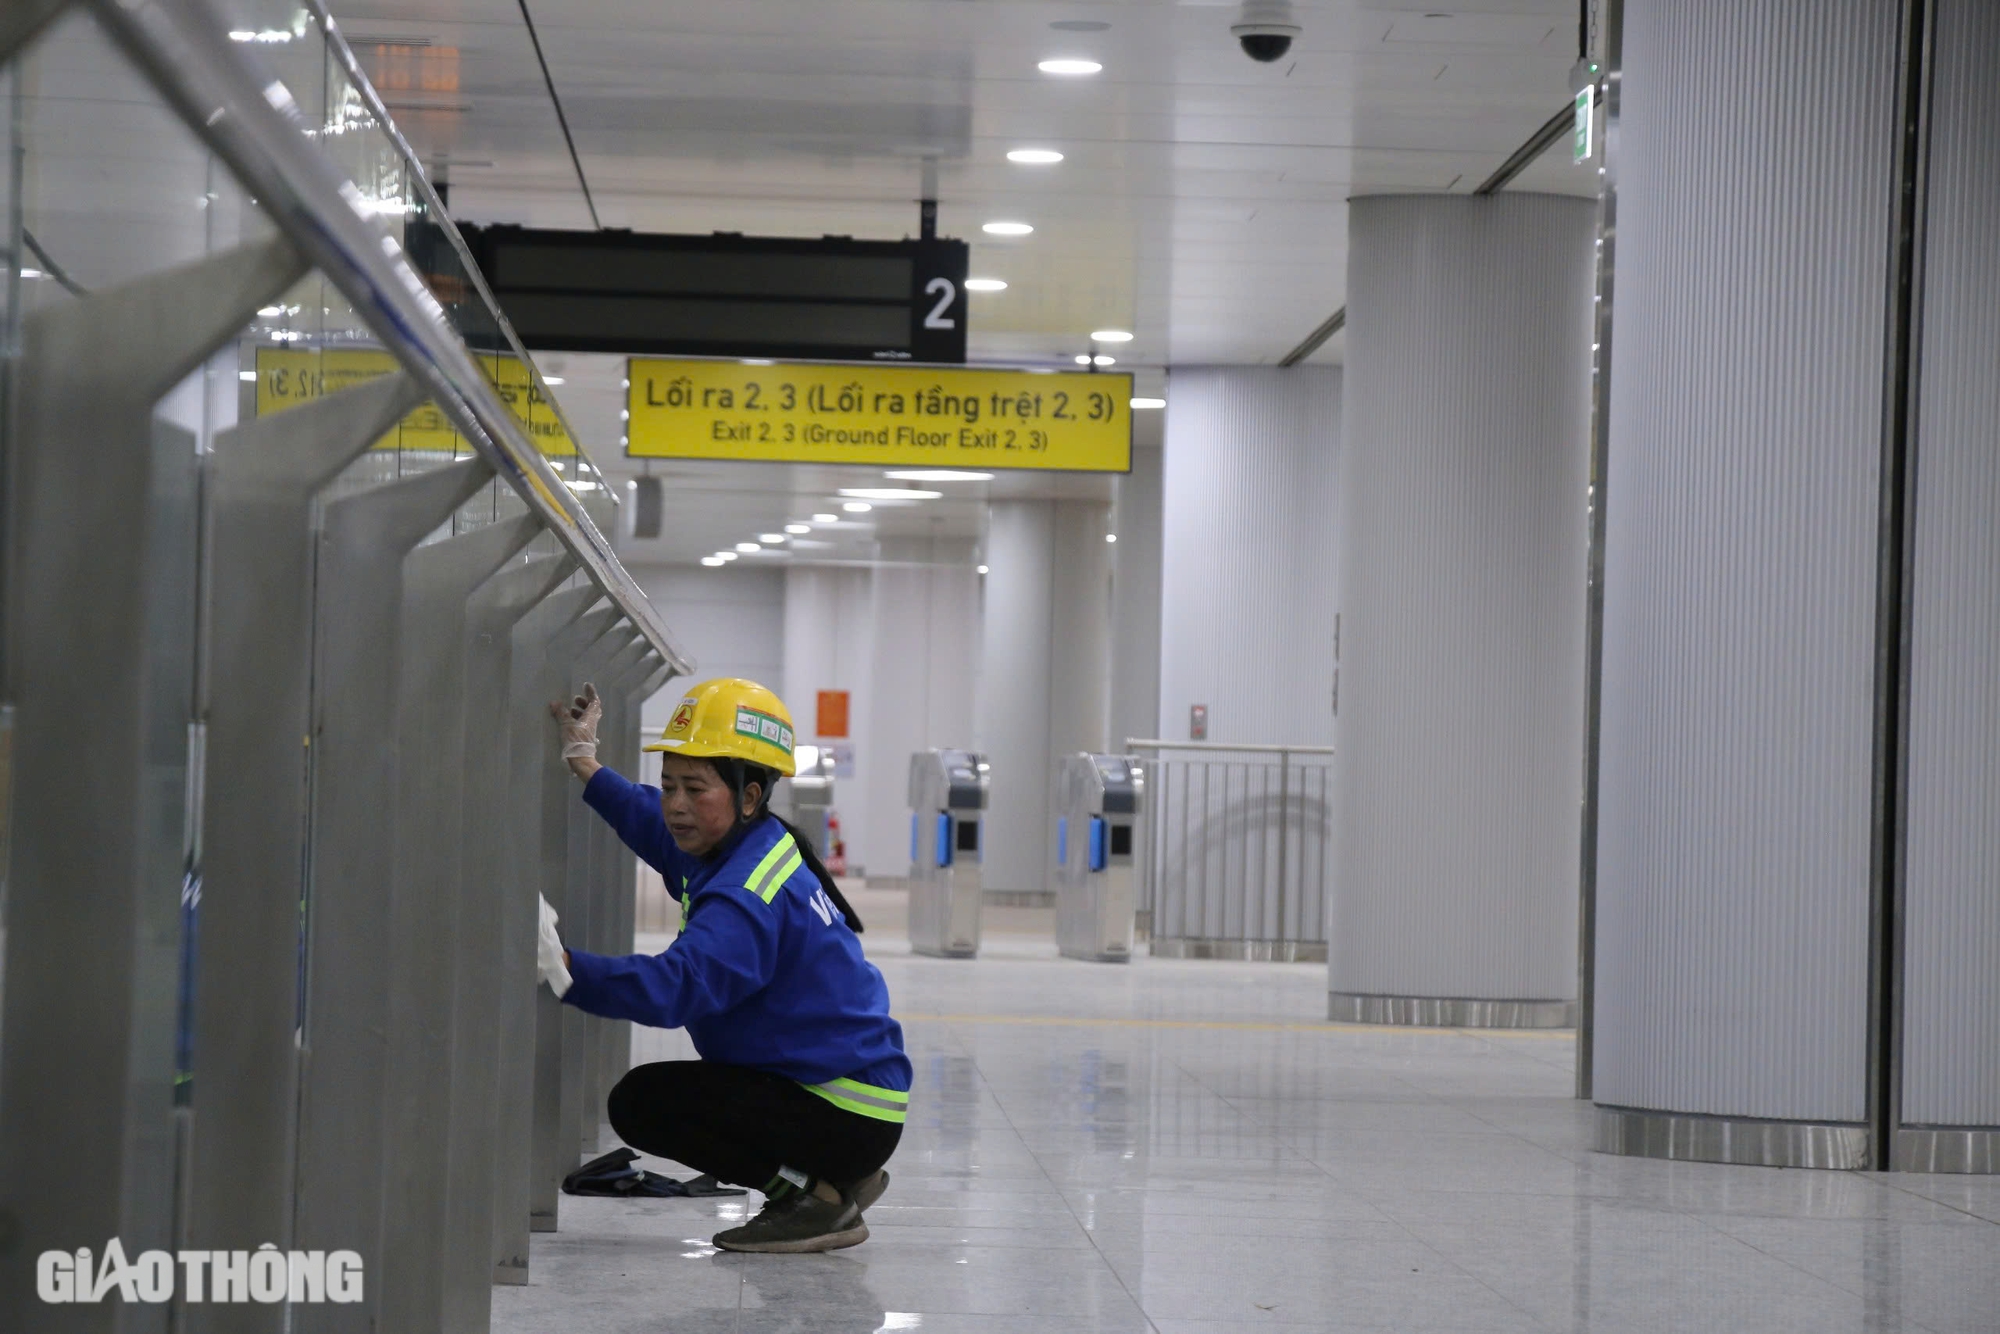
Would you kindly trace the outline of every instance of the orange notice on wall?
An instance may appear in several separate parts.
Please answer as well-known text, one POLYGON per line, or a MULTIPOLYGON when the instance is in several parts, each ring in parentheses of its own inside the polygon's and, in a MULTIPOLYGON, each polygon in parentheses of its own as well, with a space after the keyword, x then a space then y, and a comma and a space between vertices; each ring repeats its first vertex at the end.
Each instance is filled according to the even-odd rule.
POLYGON ((817 694, 816 736, 822 738, 846 738, 849 734, 849 692, 844 690, 820 690, 817 694))

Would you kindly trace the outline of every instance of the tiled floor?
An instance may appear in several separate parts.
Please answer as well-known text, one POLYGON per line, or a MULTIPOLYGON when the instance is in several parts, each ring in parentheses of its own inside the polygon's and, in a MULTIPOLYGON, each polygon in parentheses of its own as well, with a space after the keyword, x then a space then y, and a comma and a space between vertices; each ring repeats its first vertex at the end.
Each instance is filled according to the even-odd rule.
MULTIPOLYGON (((1257 1328, 1511 1334, 1515 1331, 2000 1331, 2000 1179, 1772 1171, 1617 1159, 1589 1152, 1587 1110, 1569 1098, 1573 1046, 1567 1035, 1375 1030, 1324 1023, 1324 966, 1152 961, 1114 967, 1057 960, 1043 935, 989 935, 986 956, 972 963, 918 959, 886 934, 892 915, 866 938, 890 985, 917 1070, 912 1116, 865 1246, 827 1256, 759 1257, 719 1255, 704 1240, 759 1202, 564 1200, 561 1232, 536 1237, 530 1286, 495 1290, 495 1330, 532 1333, 765 1331, 1023 1334, 1078 1330, 1211 1334, 1257 1328)), ((635 1047, 641 1061, 688 1053, 682 1035, 644 1032, 635 1047)), ((1017 913, 997 925, 1034 931, 1037 915, 1017 913)))

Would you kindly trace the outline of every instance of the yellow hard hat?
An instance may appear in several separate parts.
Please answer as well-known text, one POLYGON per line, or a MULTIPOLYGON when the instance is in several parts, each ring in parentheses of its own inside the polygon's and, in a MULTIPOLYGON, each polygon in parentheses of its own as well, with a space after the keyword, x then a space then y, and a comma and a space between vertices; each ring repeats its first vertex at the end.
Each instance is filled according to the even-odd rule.
POLYGON ((650 752, 666 751, 696 758, 735 758, 770 768, 787 777, 795 774, 793 723, 787 709, 775 693, 756 683, 742 678, 714 678, 691 687, 675 709, 659 741, 643 748, 650 752))

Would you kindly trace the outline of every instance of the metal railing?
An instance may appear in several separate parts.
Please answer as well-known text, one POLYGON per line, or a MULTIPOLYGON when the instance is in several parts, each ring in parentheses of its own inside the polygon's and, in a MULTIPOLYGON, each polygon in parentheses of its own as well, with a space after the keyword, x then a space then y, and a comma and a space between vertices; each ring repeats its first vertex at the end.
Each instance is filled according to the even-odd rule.
POLYGON ((1142 900, 1150 923, 1152 954, 1164 957, 1318 961, 1326 959, 1326 912, 1331 868, 1330 747, 1258 745, 1127 739, 1126 750, 1142 753, 1148 789, 1142 838, 1142 900))
MULTIPOLYGON (((561 1006, 535 986, 535 896, 551 899, 569 943, 609 953, 631 948, 634 865, 555 757, 545 703, 593 679, 605 700, 600 757, 634 773, 641 701, 690 666, 588 512, 607 493, 585 457, 547 458, 496 389, 499 358, 517 362, 543 397, 546 388, 483 288, 415 162, 321 9, 302 12, 282 78, 200 0, 14 0, 0 9, 0 60, 12 146, 0 463, 5 602, 0 604, 0 855, 0 980, 0 1329, 484 1329, 492 1282, 526 1282, 529 1231, 555 1227, 559 1179, 596 1140, 604 1093, 624 1068, 629 1031, 561 1006), (39 1255, 108 1247, 125 1251, 352 1252, 362 1261, 358 1300, 48 1304, 39 1255), (20 123, 28 45, 49 29, 64 87, 47 115, 91 115, 151 139, 115 151, 173 181, 177 208, 139 209, 30 244, 20 182, 111 180, 88 133, 32 137, 20 123), (335 347, 393 359, 367 378, 260 415, 261 354, 335 347), (426 215, 450 251, 420 273, 381 205, 426 215), (334 164, 360 140, 405 192, 386 202, 334 164), (427 450, 381 445, 426 401, 447 425, 427 450), (66 280, 24 298, 25 252, 64 258, 66 280), (341 111, 308 124, 293 89, 312 79, 340 94, 341 111), (328 318, 310 335, 271 325, 301 294, 328 318), (191 166, 199 180, 201 230, 167 233, 198 195, 172 172, 191 166), (426 281, 456 263, 449 308, 426 281), (92 77, 117 85, 92 101, 80 91, 92 77)), ((94 209, 73 199, 47 206, 72 218, 94 209)))

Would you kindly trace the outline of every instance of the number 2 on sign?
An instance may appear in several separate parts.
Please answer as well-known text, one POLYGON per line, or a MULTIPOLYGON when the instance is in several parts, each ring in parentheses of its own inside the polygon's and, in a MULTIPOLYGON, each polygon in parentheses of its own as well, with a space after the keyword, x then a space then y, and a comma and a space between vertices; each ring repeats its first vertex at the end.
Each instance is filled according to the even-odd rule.
POLYGON ((924 321, 924 327, 931 329, 952 329, 956 327, 956 321, 943 313, 949 309, 956 296, 956 286, 948 279, 940 276, 932 278, 925 286, 925 294, 938 296, 938 300, 924 321))

